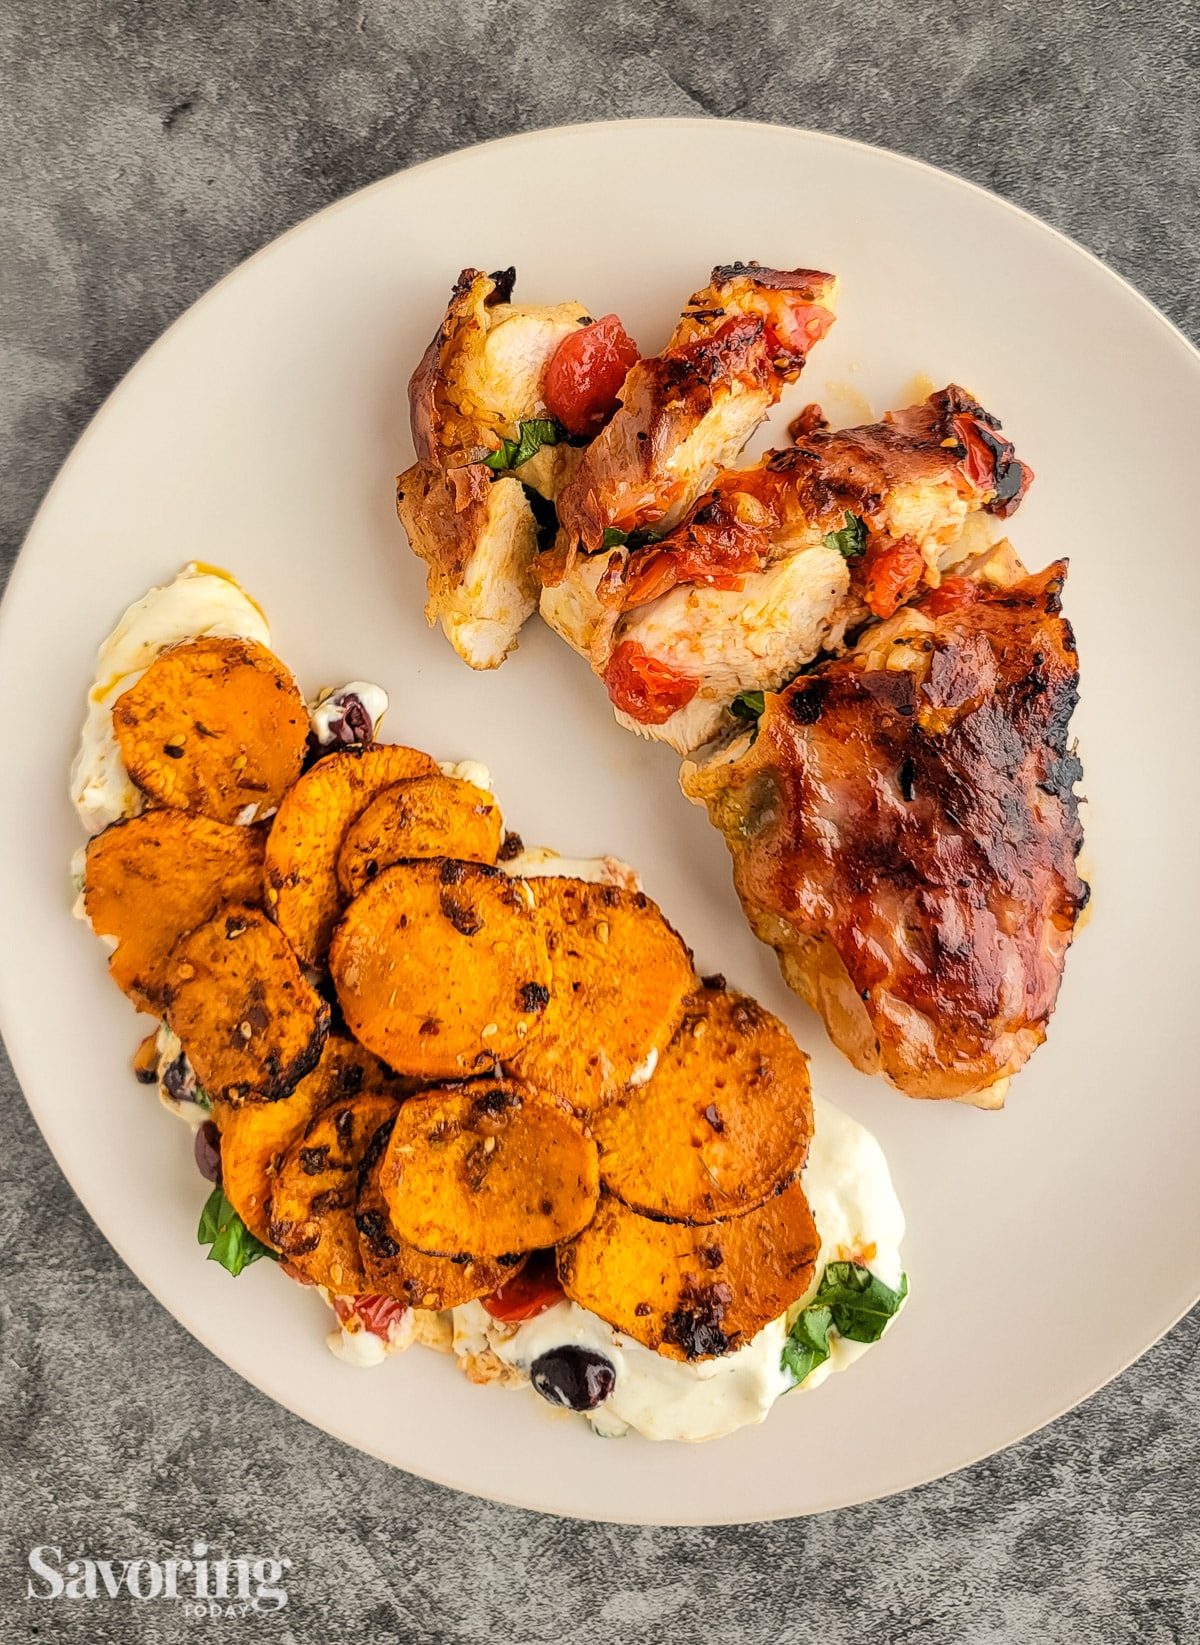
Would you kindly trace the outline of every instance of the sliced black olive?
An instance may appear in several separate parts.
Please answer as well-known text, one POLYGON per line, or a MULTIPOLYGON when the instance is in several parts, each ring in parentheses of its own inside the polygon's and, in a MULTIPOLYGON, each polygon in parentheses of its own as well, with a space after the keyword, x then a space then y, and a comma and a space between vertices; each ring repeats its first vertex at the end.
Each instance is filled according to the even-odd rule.
POLYGON ((616 1377, 614 1366, 604 1355, 577 1346, 565 1345, 543 1353, 531 1365, 531 1378, 534 1389, 551 1404, 577 1411, 594 1409, 605 1401, 614 1389, 616 1377))

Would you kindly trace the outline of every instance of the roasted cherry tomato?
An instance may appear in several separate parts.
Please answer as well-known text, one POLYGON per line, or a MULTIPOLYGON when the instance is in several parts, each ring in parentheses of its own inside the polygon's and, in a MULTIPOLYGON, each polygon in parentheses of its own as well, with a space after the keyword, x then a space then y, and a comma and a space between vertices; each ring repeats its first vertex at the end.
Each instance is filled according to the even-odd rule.
POLYGON ((911 537, 884 542, 882 546, 869 548, 863 575, 865 602, 875 616, 887 619, 918 589, 925 570, 925 561, 917 544, 911 537))
POLYGON ((741 590, 745 573, 761 569, 769 548, 769 537, 761 527, 737 524, 711 525, 695 523, 658 545, 648 545, 633 552, 626 570, 624 604, 625 610, 652 601, 678 584, 699 584, 723 590, 741 590))
POLYGON ((637 642, 626 640, 616 647, 603 676, 613 705, 640 723, 661 725, 693 698, 699 688, 699 680, 674 670, 670 665, 650 654, 637 642))
POLYGON ((386 1341, 389 1335, 389 1328, 407 1313, 407 1305, 398 1299, 380 1295, 367 1295, 356 1297, 334 1297, 333 1306, 340 1322, 345 1325, 352 1317, 357 1317, 363 1329, 386 1341))
POLYGON ((554 1252, 535 1252, 518 1273, 495 1293, 482 1299, 482 1305, 491 1316, 501 1322, 515 1324, 534 1318, 563 1299, 564 1294, 558 1280, 554 1252))
POLYGON ((967 577, 946 577, 938 587, 925 596, 920 603, 921 610, 931 616, 938 617, 976 602, 982 593, 980 584, 967 577))
POLYGON ((544 396, 550 414, 574 436, 596 435, 616 408, 618 395, 629 369, 640 359, 638 349, 615 314, 609 314, 571 333, 559 344, 547 371, 544 396))

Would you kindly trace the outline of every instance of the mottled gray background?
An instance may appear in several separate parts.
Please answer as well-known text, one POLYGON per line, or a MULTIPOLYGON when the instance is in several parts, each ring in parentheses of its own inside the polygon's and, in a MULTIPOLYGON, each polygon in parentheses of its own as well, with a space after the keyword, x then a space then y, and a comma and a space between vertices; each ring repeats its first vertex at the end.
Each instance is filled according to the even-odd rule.
MULTIPOLYGON (((233 265, 316 208, 395 169, 474 141, 526 128, 601 117, 702 112, 819 127, 903 150, 969 177, 1046 217, 1126 274, 1195 339, 1200 334, 1196 10, 1183 4, 1128 5, 1101 0, 793 4, 460 0, 454 5, 303 0, 1 0, 0 540, 7 569, 44 491, 87 420, 131 363, 172 319, 233 265)), ((391 1642, 823 1641, 836 1645, 983 1645, 1098 1641, 1174 1645, 1200 1640, 1198 1313, 1112 1386, 1041 1435, 961 1475, 893 1500, 809 1521, 718 1530, 637 1530, 563 1522, 461 1498, 358 1456, 266 1402, 190 1339, 124 1269, 66 1188, 5 1066, 0 1161, 0 1636, 5 1640, 167 1641, 204 1629, 157 1604, 37 1605, 24 1598, 26 1552, 35 1542, 152 1555, 178 1549, 198 1530, 229 1551, 276 1548, 294 1558, 290 1609, 277 1623, 209 1623, 222 1637, 391 1642)))

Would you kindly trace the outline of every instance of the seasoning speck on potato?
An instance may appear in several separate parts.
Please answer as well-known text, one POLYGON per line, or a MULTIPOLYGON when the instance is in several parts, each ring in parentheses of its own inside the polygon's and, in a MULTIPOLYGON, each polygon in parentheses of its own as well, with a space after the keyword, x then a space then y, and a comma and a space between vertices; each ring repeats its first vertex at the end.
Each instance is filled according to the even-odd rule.
POLYGON ((123 762, 133 782, 157 805, 203 814, 228 824, 265 817, 273 811, 300 772, 306 749, 309 725, 306 707, 292 676, 270 650, 255 641, 227 638, 202 638, 166 649, 113 705, 112 719, 123 762))
POLYGON ((492 868, 447 859, 408 863, 387 869, 351 904, 331 943, 329 961, 338 999, 351 1032, 398 1072, 430 1079, 448 1079, 485 1071, 513 1056, 539 1029, 551 992, 551 965, 527 888, 492 868))
POLYGON ((262 913, 245 905, 228 907, 177 942, 168 966, 165 992, 167 1020, 182 1043, 200 1084, 210 1097, 235 1102, 284 1098, 317 1063, 329 1029, 330 1008, 307 981, 283 935, 262 913))
POLYGON ((381 1167, 380 1186, 398 1235, 419 1249, 438 1254, 495 1257, 548 1247, 582 1229, 594 1213, 599 1187, 596 1146, 581 1123, 562 1105, 519 1082, 483 1080, 412 1097, 398 1115, 381 1167))

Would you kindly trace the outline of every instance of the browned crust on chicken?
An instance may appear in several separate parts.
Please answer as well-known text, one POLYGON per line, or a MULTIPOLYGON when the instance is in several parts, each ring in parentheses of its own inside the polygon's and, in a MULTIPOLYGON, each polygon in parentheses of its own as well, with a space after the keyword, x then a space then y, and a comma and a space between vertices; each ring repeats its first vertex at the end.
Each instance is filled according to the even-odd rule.
POLYGON ((787 383, 796 380, 811 347, 833 323, 828 304, 836 282, 833 276, 810 270, 781 271, 737 264, 713 270, 710 284, 692 296, 663 354, 638 361, 626 378, 618 411, 589 447, 574 476, 558 498, 560 538, 555 554, 543 556, 541 570, 547 585, 560 581, 579 549, 590 554, 602 548, 605 528, 633 531, 687 508, 720 467, 733 459, 787 383), (680 448, 690 441, 695 445, 695 462, 679 462, 680 448))
POLYGON ((1074 786, 1082 771, 1067 736, 1079 681, 1074 638, 1059 605, 1066 561, 1004 589, 963 582, 937 592, 861 642, 858 650, 768 696, 755 744, 735 761, 684 772, 685 790, 705 802, 731 847, 736 886, 756 933, 776 947, 788 984, 824 1016, 833 1041, 865 1072, 881 1072, 909 1095, 996 1104, 995 1083, 1018 1070, 1043 1038, 1056 1000, 1066 952, 1089 893, 1075 866, 1082 835, 1074 786))
POLYGON ((456 282, 443 320, 412 376, 409 387, 411 428, 417 462, 426 466, 447 467, 468 463, 476 456, 480 442, 477 423, 464 415, 447 392, 449 355, 460 346, 463 332, 479 324, 480 310, 510 299, 515 281, 515 267, 488 275, 474 268, 463 269, 456 282))

